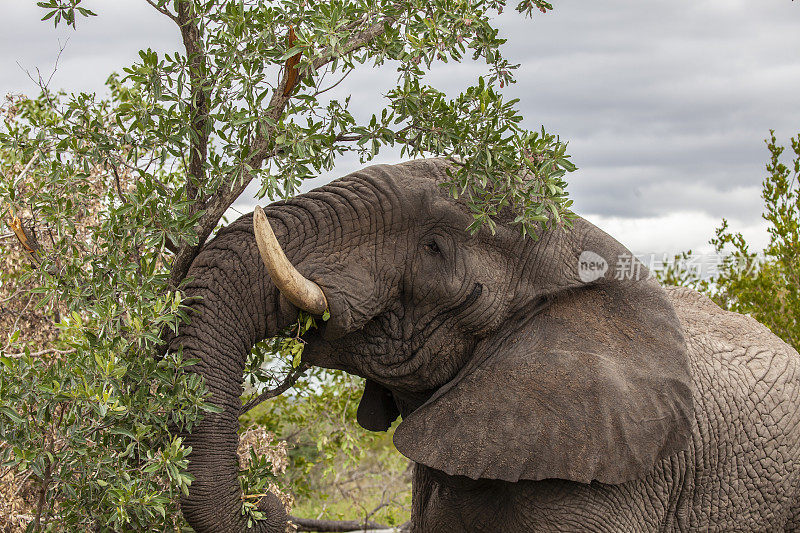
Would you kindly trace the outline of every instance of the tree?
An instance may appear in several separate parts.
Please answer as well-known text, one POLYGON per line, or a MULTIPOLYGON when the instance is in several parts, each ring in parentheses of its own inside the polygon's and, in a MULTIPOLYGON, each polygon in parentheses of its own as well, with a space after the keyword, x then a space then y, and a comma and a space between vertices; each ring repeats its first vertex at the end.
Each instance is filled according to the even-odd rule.
POLYGON ((742 234, 730 232, 728 221, 724 219, 711 241, 717 253, 724 255, 718 271, 708 279, 702 279, 685 265, 691 258, 691 252, 679 255, 675 265, 661 277, 668 284, 691 286, 706 293, 723 308, 749 315, 770 328, 773 332, 795 348, 800 349, 800 265, 800 193, 798 182, 800 178, 800 134, 789 140, 794 156, 789 166, 780 160, 785 148, 779 144, 772 130, 766 142, 770 155, 766 168, 768 175, 763 181, 761 197, 765 201, 762 218, 768 222, 769 244, 762 252, 753 251, 742 234))
MULTIPOLYGON (((261 183, 259 199, 294 196, 302 180, 334 167, 337 156, 353 151, 367 162, 384 146, 400 145, 403 156, 439 155, 451 158, 457 166, 449 184, 451 194, 466 197, 475 217, 468 230, 494 226, 491 217, 505 207, 514 207, 521 232, 532 235, 540 222, 569 215, 563 175, 574 168, 557 136, 522 130, 514 101, 504 101, 501 89, 515 79, 490 16, 506 8, 503 0, 332 1, 318 4, 291 1, 145 0, 161 15, 174 22, 185 49, 168 55, 142 49, 137 62, 107 80, 110 96, 58 93, 43 84, 39 98, 16 100, 0 131, 0 218, 6 226, 3 253, 11 241, 30 261, 23 275, 13 275, 14 293, 30 299, 55 332, 45 341, 34 339, 14 323, 0 355, 0 431, 3 475, 13 472, 31 481, 36 496, 30 528, 172 529, 182 526, 175 502, 192 481, 185 471, 189 453, 178 436, 216 407, 204 401, 205 386, 180 353, 163 353, 161 337, 187 319, 183 309, 181 287, 192 259, 219 226, 224 213, 254 179, 261 183), (397 86, 385 96, 385 106, 362 125, 349 111, 350 99, 330 99, 326 90, 345 81, 354 68, 372 68, 388 62, 398 67, 397 86), (452 100, 423 82, 423 75, 440 62, 464 60, 466 55, 486 64, 487 74, 452 100)), ((296 332, 315 325, 303 316, 299 324, 283 338, 257 346, 248 365, 250 381, 268 397, 288 387, 344 386, 328 375, 298 367, 302 343, 296 332)), ((280 456, 265 461, 253 455, 242 476, 246 497, 243 511, 257 520, 256 499, 276 477, 280 456)), ((43 0, 44 20, 76 27, 81 16, 96 16, 77 0, 43 0)), ((515 7, 524 15, 552 9, 547 1, 524 0, 515 7)))

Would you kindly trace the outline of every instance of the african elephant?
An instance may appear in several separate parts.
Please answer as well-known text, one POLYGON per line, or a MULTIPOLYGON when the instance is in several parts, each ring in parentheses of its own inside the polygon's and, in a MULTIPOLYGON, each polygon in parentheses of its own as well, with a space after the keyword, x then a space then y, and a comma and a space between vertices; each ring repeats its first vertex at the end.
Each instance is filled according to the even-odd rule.
MULTIPOLYGON (((305 194, 241 218, 224 229, 201 250, 190 269, 186 295, 194 298, 192 318, 169 343, 201 361, 197 366, 222 413, 207 416, 185 441, 192 447, 189 470, 196 478, 182 504, 183 514, 198 533, 245 531, 235 454, 244 361, 255 341, 274 335, 296 319, 299 307, 318 314, 328 307, 331 318, 306 336, 305 361, 367 378, 357 420, 367 429, 382 431, 399 416, 404 417, 393 438, 399 451, 414 461, 412 525, 415 532, 661 531, 793 531, 800 527, 800 361, 796 352, 751 318, 727 312, 690 289, 662 289, 640 264, 640 276, 620 276, 611 266, 630 253, 610 236, 579 217, 571 230, 549 229, 537 240, 521 236, 507 213, 497 217, 496 233, 463 231, 472 219, 467 205, 451 198, 439 184, 446 179, 447 162, 436 159, 370 167, 305 194)), ((285 515, 275 500, 262 501, 267 517, 252 530, 283 532, 285 515)))

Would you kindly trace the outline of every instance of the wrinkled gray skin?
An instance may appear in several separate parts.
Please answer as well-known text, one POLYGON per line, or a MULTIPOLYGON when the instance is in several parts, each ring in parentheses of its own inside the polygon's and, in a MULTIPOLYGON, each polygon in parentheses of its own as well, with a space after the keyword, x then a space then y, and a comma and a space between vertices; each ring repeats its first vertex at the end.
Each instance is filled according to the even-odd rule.
MULTIPOLYGON (((304 359, 316 365, 344 370, 368 378, 357 418, 368 429, 383 430, 401 413, 404 419, 394 435, 397 448, 415 462, 412 526, 416 532, 641 531, 793 531, 800 526, 800 389, 797 353, 752 319, 723 311, 706 298, 686 289, 663 289, 648 279, 616 279, 614 266, 626 249, 603 232, 580 218, 571 231, 549 230, 537 241, 524 238, 501 216, 495 237, 483 231, 472 237, 463 230, 471 219, 468 209, 436 185, 444 178, 445 162, 431 160, 371 167, 292 200, 270 206, 266 211, 280 243, 297 270, 323 288, 332 317, 320 330, 308 335, 304 359), (583 251, 593 251, 610 266, 597 280, 580 279, 578 264, 583 251)), ((189 469, 196 478, 181 508, 197 532, 245 532, 235 454, 244 361, 254 342, 277 333, 294 319, 298 311, 279 294, 263 266, 254 239, 251 214, 222 230, 200 253, 189 272, 188 296, 203 296, 191 305, 196 312, 170 344, 201 360, 198 366, 223 414, 208 416, 186 440, 193 448, 189 469)), ((251 530, 282 532, 285 516, 275 498, 260 502, 268 517, 251 530)))

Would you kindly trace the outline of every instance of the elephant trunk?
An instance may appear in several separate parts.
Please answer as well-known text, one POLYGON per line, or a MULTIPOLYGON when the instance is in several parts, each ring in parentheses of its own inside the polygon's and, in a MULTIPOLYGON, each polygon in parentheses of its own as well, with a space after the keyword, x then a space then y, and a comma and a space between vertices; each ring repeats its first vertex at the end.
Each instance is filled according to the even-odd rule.
MULTIPOLYGON (((192 447, 188 471, 195 479, 180 504, 185 517, 196 532, 229 533, 247 531, 284 533, 286 525, 286 513, 277 498, 265 498, 258 504, 266 519, 254 521, 251 528, 247 528, 247 517, 242 514, 242 495, 238 478, 238 418, 241 405, 243 374, 246 358, 256 341, 276 334, 296 316, 296 309, 282 309, 278 290, 272 282, 260 258, 253 234, 252 219, 244 218, 220 232, 217 238, 206 246, 194 261, 189 272, 185 293, 191 299, 191 321, 182 327, 169 345, 173 349, 183 346, 184 357, 198 358, 199 362, 193 369, 204 377, 210 396, 209 401, 222 409, 221 413, 206 413, 204 418, 185 438, 185 444, 192 447)), ((288 243, 285 224, 275 221, 278 237, 284 244, 288 243)), ((291 242, 297 250, 305 240, 294 235, 291 242)))

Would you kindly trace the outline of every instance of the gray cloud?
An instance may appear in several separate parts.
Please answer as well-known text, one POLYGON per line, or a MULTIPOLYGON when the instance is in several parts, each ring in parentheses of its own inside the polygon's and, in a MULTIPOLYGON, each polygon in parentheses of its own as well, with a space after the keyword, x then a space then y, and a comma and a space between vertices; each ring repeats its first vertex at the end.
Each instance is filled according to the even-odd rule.
POLYGON ((717 217, 735 214, 750 222, 757 221, 760 209, 759 187, 767 154, 763 141, 772 127, 785 139, 800 128, 797 88, 800 74, 796 53, 800 46, 800 6, 784 0, 770 0, 757 4, 733 1, 709 0, 687 3, 662 1, 636 2, 617 0, 591 4, 565 0, 556 4, 556 13, 528 21, 504 14, 500 25, 509 39, 509 54, 522 64, 516 85, 508 91, 520 99, 529 128, 541 123, 570 141, 571 151, 581 170, 569 183, 578 210, 606 216, 651 217, 691 208, 717 217), (533 36, 527 42, 519 37, 526 28, 533 36))
POLYGON ((76 31, 61 25, 55 30, 51 21, 39 21, 45 12, 33 2, 23 1, 5 2, 3 6, 3 29, 0 33, 0 93, 21 93, 33 95, 38 93, 38 86, 28 78, 25 69, 36 77, 36 67, 46 79, 51 75, 58 58, 58 67, 49 86, 54 89, 61 88, 70 91, 102 92, 107 75, 137 61, 139 49, 152 48, 159 51, 176 50, 182 45, 174 24, 141 0, 116 0, 112 2, 94 0, 82 4, 96 12, 99 17, 79 18, 76 31), (64 50, 59 60, 59 50, 63 46, 64 50))

